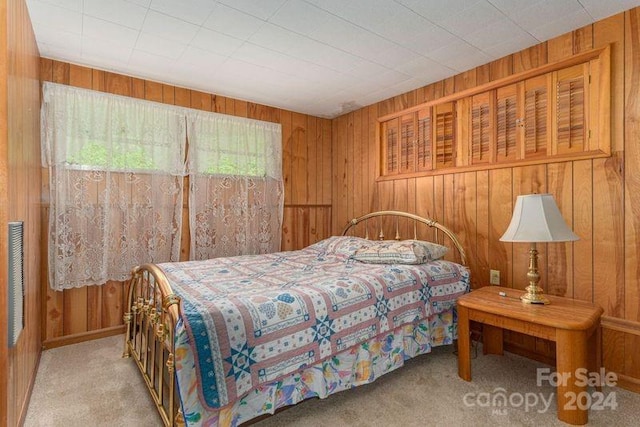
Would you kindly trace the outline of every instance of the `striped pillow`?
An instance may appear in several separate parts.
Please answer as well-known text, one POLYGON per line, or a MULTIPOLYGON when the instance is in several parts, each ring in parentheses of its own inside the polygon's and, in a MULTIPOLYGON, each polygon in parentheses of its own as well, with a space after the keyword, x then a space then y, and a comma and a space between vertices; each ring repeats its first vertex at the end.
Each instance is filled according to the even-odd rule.
POLYGON ((404 241, 380 241, 359 249, 353 254, 352 258, 358 261, 366 263, 383 264, 419 264, 439 259, 443 257, 449 248, 434 243, 415 240, 406 240, 404 241))

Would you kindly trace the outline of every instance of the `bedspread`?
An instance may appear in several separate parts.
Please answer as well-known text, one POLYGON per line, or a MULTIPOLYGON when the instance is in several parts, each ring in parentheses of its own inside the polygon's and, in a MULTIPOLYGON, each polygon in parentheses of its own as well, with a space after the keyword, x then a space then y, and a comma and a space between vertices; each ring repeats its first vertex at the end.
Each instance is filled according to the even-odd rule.
MULTIPOLYGON (((176 336, 184 332, 190 337, 187 347, 176 349, 176 353, 190 351, 194 354, 199 390, 188 390, 200 394, 202 401, 212 408, 218 408, 233 402, 258 386, 318 362, 346 349, 405 324, 411 323, 451 308, 457 297, 468 290, 468 271, 464 267, 445 261, 416 265, 382 265, 362 264, 350 258, 353 249, 367 243, 356 238, 331 238, 302 250, 255 256, 244 256, 189 262, 160 264, 174 291, 181 299, 183 317, 177 326, 176 336)), ((176 369, 179 388, 182 378, 194 372, 182 372, 179 364, 176 369)))

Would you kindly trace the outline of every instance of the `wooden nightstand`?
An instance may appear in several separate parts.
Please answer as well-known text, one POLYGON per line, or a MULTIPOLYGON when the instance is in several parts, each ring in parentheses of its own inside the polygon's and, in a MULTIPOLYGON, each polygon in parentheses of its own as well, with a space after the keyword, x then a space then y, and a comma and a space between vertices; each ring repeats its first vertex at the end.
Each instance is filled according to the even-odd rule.
POLYGON ((503 354, 503 329, 514 331, 556 342, 556 363, 557 373, 565 376, 567 380, 558 382, 557 393, 558 419, 573 425, 587 424, 588 419, 588 410, 575 407, 569 403, 571 398, 579 395, 587 390, 584 381, 576 381, 576 369, 588 367, 590 372, 596 372, 601 366, 601 341, 600 320, 603 310, 597 304, 546 295, 550 301, 550 305, 523 304, 519 298, 525 291, 493 286, 487 286, 458 298, 458 362, 459 376, 466 381, 471 381, 470 339, 469 321, 475 321, 483 324, 483 348, 485 354, 503 354))

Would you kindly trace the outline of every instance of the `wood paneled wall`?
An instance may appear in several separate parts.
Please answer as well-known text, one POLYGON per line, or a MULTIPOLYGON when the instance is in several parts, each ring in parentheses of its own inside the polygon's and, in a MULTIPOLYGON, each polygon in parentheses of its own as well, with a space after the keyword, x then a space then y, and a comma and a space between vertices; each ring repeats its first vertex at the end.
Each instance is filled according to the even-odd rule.
POLYGON ((39 359, 41 346, 40 331, 40 213, 41 179, 39 111, 40 97, 38 76, 39 56, 25 2, 17 1, 0 1, 0 269, 2 273, 0 287, 0 425, 19 426, 24 418, 39 359), (7 324, 8 320, 7 293, 7 221, 24 221, 24 316, 25 326, 15 346, 7 349, 7 324))
MULTIPOLYGON (((290 250, 307 245, 328 236, 331 228, 331 169, 332 165, 331 148, 331 121, 280 109, 206 93, 48 59, 41 58, 41 81, 48 81, 175 105, 278 123, 282 124, 283 146, 283 172, 285 184, 285 199, 282 250, 290 250)), ((42 269, 43 295, 43 339, 45 347, 52 347, 120 332, 122 328, 122 318, 126 295, 124 282, 109 282, 101 286, 91 286, 57 292, 50 289, 47 283, 46 238, 45 232, 42 247, 43 264, 42 269)), ((181 253, 182 260, 188 259, 189 249, 189 238, 187 202, 188 195, 185 191, 181 253)), ((42 210, 42 226, 47 230, 48 216, 48 175, 44 170, 42 182, 42 193, 45 200, 42 210)))
MULTIPOLYGON (((501 270, 502 285, 518 288, 525 288, 528 263, 527 245, 503 243, 498 240, 509 224, 515 199, 520 194, 548 192, 553 194, 565 218, 581 239, 577 242, 540 246, 542 285, 552 294, 596 302, 604 308, 603 331, 604 365, 616 372, 627 387, 640 389, 640 285, 640 9, 633 9, 447 79, 395 97, 337 118, 333 122, 333 205, 332 232, 338 233, 349 219, 375 209, 393 209, 404 210, 433 218, 450 227, 458 234, 469 255, 473 287, 489 285, 489 269, 501 270), (376 129, 378 117, 538 66, 563 59, 581 51, 612 45, 611 135, 613 155, 609 158, 575 161, 383 181, 376 181, 378 163, 376 129)), ((555 355, 552 343, 509 333, 508 344, 512 350, 549 360, 555 355)))

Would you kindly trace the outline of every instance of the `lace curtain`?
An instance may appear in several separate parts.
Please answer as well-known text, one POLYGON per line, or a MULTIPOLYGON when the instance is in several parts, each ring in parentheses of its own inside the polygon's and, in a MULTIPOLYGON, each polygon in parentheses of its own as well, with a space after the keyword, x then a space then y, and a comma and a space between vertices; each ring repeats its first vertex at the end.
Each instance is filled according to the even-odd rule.
POLYGON ((188 116, 189 160, 189 207, 191 242, 190 259, 197 260, 225 256, 274 252, 280 249, 284 194, 282 172, 282 145, 281 126, 277 124, 212 113, 190 111, 188 116))
POLYGON ((186 135, 185 110, 170 106, 45 82, 42 115, 42 159, 49 172, 50 190, 49 235, 49 282, 51 287, 58 290, 92 284, 101 284, 109 280, 125 280, 129 278, 131 268, 139 263, 173 261, 179 260, 182 216, 183 184, 186 135))

